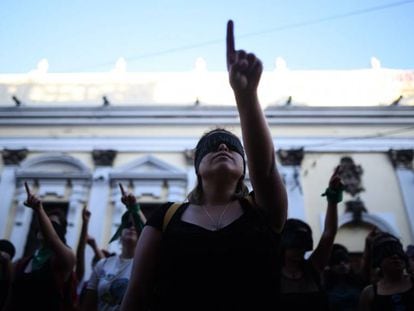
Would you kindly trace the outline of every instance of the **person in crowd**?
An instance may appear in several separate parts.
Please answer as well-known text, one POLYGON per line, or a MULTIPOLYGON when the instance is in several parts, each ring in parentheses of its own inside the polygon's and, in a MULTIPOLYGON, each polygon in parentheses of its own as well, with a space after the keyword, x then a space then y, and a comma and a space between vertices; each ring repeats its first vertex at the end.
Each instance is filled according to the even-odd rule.
POLYGON ((85 292, 88 281, 83 282, 85 270, 85 250, 87 244, 92 248, 94 255, 91 263, 92 269, 97 262, 101 259, 105 257, 110 257, 105 255, 103 251, 99 248, 94 238, 88 235, 88 229, 91 213, 85 205, 82 211, 82 224, 81 231, 76 254, 77 260, 76 267, 75 271, 78 282, 79 300, 79 305, 82 305, 85 292))
POLYGON ((371 285, 366 286, 360 296, 359 310, 414 310, 414 278, 405 272, 408 265, 408 260, 401 243, 398 238, 388 233, 383 232, 377 234, 372 241, 372 265, 379 270, 379 280, 371 285))
POLYGON ((18 311, 29 310, 41 310, 45 311, 68 310, 75 310, 76 306, 76 279, 73 271, 76 261, 75 253, 66 245, 65 235, 66 229, 64 222, 65 220, 54 215, 48 215, 43 207, 42 202, 37 196, 33 194, 27 184, 25 183, 27 195, 27 199, 24 204, 28 207, 32 209, 38 221, 39 229, 37 236, 40 243, 40 248, 35 251, 30 257, 21 259, 15 265, 12 285, 11 296, 9 300, 10 304, 5 309, 18 311))
POLYGON ((282 236, 281 251, 282 264, 280 280, 280 297, 283 305, 289 306, 289 310, 304 310, 311 307, 317 310, 326 310, 328 307, 327 297, 321 283, 321 274, 328 263, 337 230, 337 205, 342 199, 343 186, 339 175, 341 167, 339 165, 335 170, 329 181, 329 185, 324 194, 327 198, 328 204, 325 219, 325 225, 318 245, 307 260, 305 257, 305 253, 313 249, 313 240, 311 227, 306 223, 298 219, 288 219, 284 228, 282 236))
POLYGON ((365 285, 364 281, 359 272, 354 270, 351 264, 351 258, 348 250, 344 245, 338 244, 334 244, 331 253, 329 263, 323 273, 323 284, 328 297, 329 310, 338 311, 348 311, 357 310, 359 301, 360 294, 365 285))
POLYGON ((406 257, 407 255, 409 265, 408 270, 409 273, 414 276, 414 245, 408 245, 406 251, 406 257))
POLYGON ((236 135, 224 129, 217 128, 204 134, 196 145, 194 165, 198 184, 188 196, 188 201, 182 204, 167 203, 154 212, 144 228, 136 249, 133 272, 121 310, 244 310, 270 310, 277 305, 276 293, 278 284, 276 277, 279 239, 287 214, 287 194, 276 165, 274 148, 270 132, 258 99, 257 90, 262 72, 262 63, 254 54, 234 49, 233 21, 227 23, 227 61, 230 84, 234 93, 239 114, 244 147, 236 135), (244 182, 246 171, 245 149, 250 179, 254 193, 249 194, 244 182))
POLYGON ((82 211, 82 226, 76 254, 77 258, 76 269, 76 275, 79 283, 84 279, 85 263, 85 249, 86 245, 90 246, 94 254, 91 265, 93 266, 101 259, 113 255, 106 251, 99 248, 95 240, 92 236, 88 235, 88 229, 91 213, 85 206, 82 211))
POLYGON ((376 282, 378 279, 377 271, 373 268, 372 259, 372 242, 378 234, 382 233, 375 225, 366 237, 365 242, 364 250, 360 262, 360 274, 365 284, 368 285, 376 282))
POLYGON ((137 241, 146 220, 142 217, 142 213, 139 212, 139 206, 134 195, 130 193, 126 193, 120 184, 122 195, 121 199, 127 208, 127 210, 122 217, 121 224, 117 231, 112 238, 110 242, 119 240, 121 244, 121 254, 113 256, 106 257, 98 261, 94 267, 90 278, 86 287, 85 297, 81 307, 84 310, 114 311, 119 309, 131 275, 132 261, 137 241))
POLYGON ((15 254, 15 248, 13 244, 8 240, 2 239, 0 242, 0 310, 2 310, 8 296, 9 291, 11 287, 13 269, 12 266, 12 261, 15 254))
POLYGON ((87 242, 88 234, 88 227, 91 214, 89 210, 88 210, 86 206, 82 209, 82 223, 80 236, 77 248, 76 255, 76 269, 75 269, 78 282, 81 283, 83 279, 85 270, 85 250, 87 242))

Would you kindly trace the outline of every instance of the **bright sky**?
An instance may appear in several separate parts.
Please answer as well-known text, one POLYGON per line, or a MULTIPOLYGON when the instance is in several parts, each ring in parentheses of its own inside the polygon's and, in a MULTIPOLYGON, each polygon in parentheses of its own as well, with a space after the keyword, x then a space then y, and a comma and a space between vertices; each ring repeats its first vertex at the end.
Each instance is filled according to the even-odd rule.
POLYGON ((46 58, 49 63, 49 72, 98 72, 111 70, 119 57, 124 57, 127 63, 127 71, 187 71, 193 69, 197 57, 203 57, 210 71, 225 71, 225 36, 226 22, 230 17, 235 23, 236 47, 252 51, 262 59, 266 70, 273 70, 277 57, 282 57, 290 69, 357 69, 370 67, 370 59, 374 56, 379 59, 383 67, 401 69, 414 69, 414 0, 348 0, 344 1, 320 0, 249 0, 146 0, 69 0, 0 0, 0 73, 25 73, 35 68, 41 59, 46 58))

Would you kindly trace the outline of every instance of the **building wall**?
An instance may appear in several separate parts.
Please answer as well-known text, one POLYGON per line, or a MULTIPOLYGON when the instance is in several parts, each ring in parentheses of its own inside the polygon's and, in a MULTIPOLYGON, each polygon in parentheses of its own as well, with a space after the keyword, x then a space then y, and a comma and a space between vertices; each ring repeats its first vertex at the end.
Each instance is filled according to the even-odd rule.
MULTIPOLYGON (((3 157, 0 161, 0 230, 1 238, 7 238, 18 244, 21 254, 31 215, 22 204, 25 196, 22 181, 27 180, 32 184, 38 183, 44 199, 69 201, 69 245, 75 250, 79 238, 81 222, 81 209, 85 204, 93 211, 90 229, 102 247, 117 251, 119 247, 116 243, 108 246, 108 241, 119 223, 124 208, 120 202, 119 181, 137 195, 140 202, 163 202, 169 200, 182 201, 195 184, 195 178, 191 155, 199 137, 207 130, 219 125, 231 130, 240 136, 239 122, 235 108, 191 106, 187 108, 179 107, 162 110, 166 107, 135 108, 115 107, 105 110, 93 107, 78 109, 69 107, 59 108, 41 108, 26 107, 0 108, 0 149, 3 157), (27 154, 14 164, 6 164, 5 157, 7 150, 13 150, 27 148, 27 154), (99 163, 93 156, 96 150, 112 150, 116 152, 114 159, 106 164, 99 163), (54 159, 31 166, 29 164, 43 157, 54 159), (55 162, 60 158, 69 159, 64 163, 55 162)), ((414 150, 414 133, 409 129, 414 123, 414 107, 378 108, 320 108, 291 107, 265 110, 276 148, 278 165, 285 180, 289 196, 289 216, 302 218, 310 224, 314 232, 314 240, 318 241, 321 235, 327 200, 319 195, 325 190, 332 171, 344 156, 349 156, 363 169, 362 184, 366 191, 359 193, 371 217, 367 219, 368 223, 377 224, 401 237, 404 244, 414 243, 414 214, 409 212, 414 206, 409 199, 414 190, 413 162, 404 169, 404 176, 393 166, 388 154, 389 150, 414 150), (286 161, 278 152, 282 150, 294 155, 303 153, 301 157, 286 161), (401 182, 405 187, 403 193, 401 182)), ((362 250, 364 237, 368 230, 366 226, 349 226, 349 213, 345 213, 344 203, 339 205, 340 228, 337 240, 357 252, 362 250)), ((350 196, 346 194, 343 201, 351 200, 350 196)), ((92 254, 87 250, 87 263, 92 254)))
MULTIPOLYGON (((359 194, 360 198, 364 203, 369 213, 375 214, 383 219, 392 227, 405 245, 413 242, 410 236, 410 227, 395 170, 387 154, 381 153, 328 153, 326 154, 306 154, 302 164, 302 169, 301 173, 303 184, 305 205, 306 207, 306 218, 308 222, 314 230, 314 240, 318 241, 323 229, 323 224, 326 208, 326 199, 321 196, 327 186, 331 174, 336 166, 340 163, 340 159, 344 156, 351 156, 355 163, 363 168, 362 185, 365 190, 359 194)), ((361 230, 357 228, 350 229, 349 226, 340 230, 336 241, 343 241, 353 251, 363 251, 364 241, 361 236, 365 234, 367 230, 361 230)), ((343 202, 339 204, 338 211, 339 218, 345 213, 345 202, 353 199, 350 195, 345 192, 343 202)))

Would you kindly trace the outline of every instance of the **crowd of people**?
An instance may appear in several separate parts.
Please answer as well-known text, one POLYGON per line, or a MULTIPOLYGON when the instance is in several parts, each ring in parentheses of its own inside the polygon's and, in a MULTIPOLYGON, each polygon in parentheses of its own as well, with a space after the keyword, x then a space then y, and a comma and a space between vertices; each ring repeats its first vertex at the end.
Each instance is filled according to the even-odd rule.
POLYGON ((0 310, 140 310, 318 310, 414 310, 414 246, 409 246, 406 252, 397 237, 374 228, 365 240, 365 249, 357 269, 345 245, 334 244, 338 223, 337 205, 342 199, 341 166, 337 167, 330 178, 325 193, 327 204, 324 229, 315 248, 310 225, 300 219, 287 219, 288 203, 285 187, 276 165, 273 141, 257 96, 257 90, 262 72, 262 63, 254 54, 235 49, 232 20, 227 24, 227 67, 239 114, 243 143, 232 133, 222 128, 211 130, 202 136, 195 148, 194 166, 198 181, 185 202, 171 202, 163 204, 146 220, 133 194, 126 192, 121 184, 122 201, 126 208, 119 227, 110 242, 120 241, 121 254, 112 254, 99 247, 94 238, 88 235, 88 224, 92 215, 85 206, 82 212, 82 226, 76 253, 66 244, 65 235, 66 229, 65 216, 58 213, 47 213, 40 200, 26 183, 27 198, 25 205, 33 210, 38 223, 37 238, 40 246, 30 256, 13 261, 14 245, 6 240, 0 240, 0 310), (89 245, 94 253, 91 276, 85 281, 85 248, 89 245), (250 192, 244 182, 247 167, 252 187, 250 192))

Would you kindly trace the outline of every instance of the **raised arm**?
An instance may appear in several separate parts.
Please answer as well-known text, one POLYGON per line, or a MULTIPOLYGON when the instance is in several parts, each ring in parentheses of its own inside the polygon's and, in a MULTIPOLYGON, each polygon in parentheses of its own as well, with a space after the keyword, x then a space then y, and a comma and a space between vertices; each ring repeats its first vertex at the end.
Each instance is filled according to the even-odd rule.
POLYGON ((63 243, 54 229, 50 219, 49 218, 44 209, 41 201, 38 197, 31 193, 32 192, 25 181, 25 186, 27 194, 27 199, 24 204, 29 207, 32 208, 38 217, 40 230, 43 236, 45 242, 48 247, 54 252, 55 256, 55 262, 57 266, 62 273, 65 280, 69 277, 75 265, 76 259, 75 255, 71 249, 63 243))
POLYGON ((84 275, 85 267, 85 249, 87 241, 88 235, 88 227, 91 214, 89 210, 85 206, 82 211, 82 224, 80 236, 77 248, 76 255, 77 258, 76 263, 76 270, 75 268, 77 279, 79 282, 83 279, 84 275))
MULTIPOLYGON (((122 301, 121 310, 125 311, 130 310, 146 310, 148 309, 153 291, 160 252, 162 234, 159 230, 149 226, 145 226, 142 230, 135 251, 132 271, 131 276, 126 293, 122 301)), ((119 184, 122 195, 121 201, 123 202, 128 209, 136 205, 137 204, 135 196, 131 194, 127 194, 121 184, 119 184)), ((137 227, 139 226, 136 222, 140 220, 142 224, 146 222, 144 214, 138 209, 139 216, 139 220, 134 219, 135 225, 137 227)))
POLYGON ((86 240, 87 244, 91 247, 94 253, 94 255, 96 258, 96 260, 99 260, 105 257, 106 257, 104 253, 98 246, 94 237, 88 235, 86 240))
POLYGON ((337 204, 342 200, 342 196, 343 186, 339 174, 342 166, 338 166, 331 177, 329 182, 329 186, 326 191, 323 195, 327 195, 327 210, 325 218, 324 229, 317 247, 316 248, 310 257, 310 259, 314 267, 321 273, 325 267, 328 263, 330 256, 335 237, 337 232, 338 224, 338 219, 337 204))
POLYGON ((368 235, 366 236, 364 249, 361 260, 361 264, 360 273, 362 278, 366 285, 367 284, 374 283, 376 280, 373 279, 372 276, 372 242, 377 235, 381 232, 377 227, 373 227, 368 235))
POLYGON ((227 26, 226 53, 230 84, 234 92, 235 97, 240 118, 244 147, 247 154, 249 173, 255 195, 255 200, 258 206, 263 209, 268 213, 271 226, 279 233, 282 229, 287 216, 287 194, 281 177, 277 169, 275 158, 275 152, 271 136, 268 125, 258 99, 257 90, 263 69, 261 61, 252 53, 247 53, 243 50, 235 50, 234 36, 233 31, 233 22, 229 21, 227 26))
POLYGON ((156 274, 160 256, 162 233, 156 228, 149 226, 145 226, 139 238, 135 252, 131 276, 120 310, 124 311, 143 310, 147 310, 151 302, 151 298, 154 290, 154 286, 156 278, 156 274))
MULTIPOLYGON (((131 193, 127 193, 124 189, 122 184, 120 182, 119 185, 121 192, 122 195, 121 200, 123 204, 127 207, 127 209, 133 208, 137 205, 137 201, 135 195, 131 193)), ((146 223, 146 218, 141 209, 138 209, 138 213, 141 223, 144 224, 146 223)), ((139 225, 135 223, 134 225, 137 227, 139 225)))

